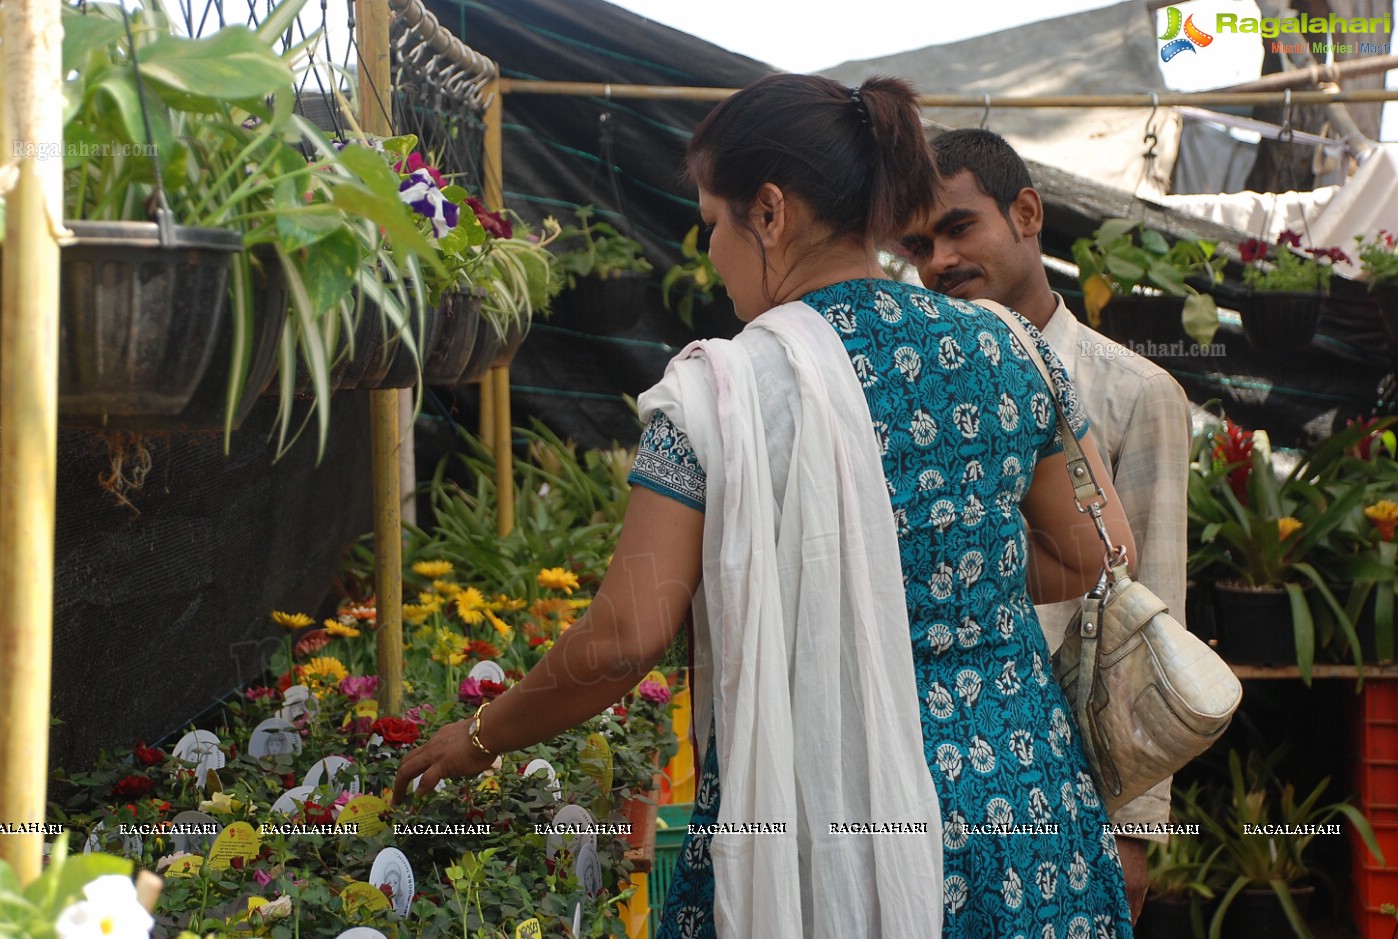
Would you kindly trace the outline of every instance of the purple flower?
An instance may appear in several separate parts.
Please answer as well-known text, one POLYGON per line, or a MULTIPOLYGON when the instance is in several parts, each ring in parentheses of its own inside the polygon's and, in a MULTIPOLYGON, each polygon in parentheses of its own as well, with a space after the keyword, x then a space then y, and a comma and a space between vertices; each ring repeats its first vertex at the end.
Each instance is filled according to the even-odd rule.
POLYGON ((661 704, 669 702, 671 694, 668 685, 653 681, 647 680, 640 683, 637 690, 640 696, 646 701, 657 704, 661 704))
POLYGON ((347 676, 339 683, 339 691, 352 701, 366 700, 375 697, 379 680, 377 676, 347 676))
POLYGON ((431 221, 435 238, 442 238, 456 226, 460 208, 445 198, 426 169, 420 169, 405 178, 400 185, 400 200, 407 204, 416 212, 431 221))

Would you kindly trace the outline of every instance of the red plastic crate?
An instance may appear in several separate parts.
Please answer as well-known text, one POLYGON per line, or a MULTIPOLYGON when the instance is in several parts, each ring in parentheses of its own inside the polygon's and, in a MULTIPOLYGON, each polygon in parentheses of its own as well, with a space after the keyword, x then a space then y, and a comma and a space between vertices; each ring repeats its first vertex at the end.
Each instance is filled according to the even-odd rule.
POLYGON ((1355 865, 1354 902, 1352 910, 1359 931, 1360 939, 1394 939, 1398 923, 1392 916, 1380 912, 1380 905, 1387 903, 1398 905, 1398 870, 1384 869, 1369 865, 1355 865))
POLYGON ((1366 678, 1363 689, 1360 694, 1363 717, 1367 722, 1385 722, 1398 725, 1398 679, 1388 678, 1366 678))

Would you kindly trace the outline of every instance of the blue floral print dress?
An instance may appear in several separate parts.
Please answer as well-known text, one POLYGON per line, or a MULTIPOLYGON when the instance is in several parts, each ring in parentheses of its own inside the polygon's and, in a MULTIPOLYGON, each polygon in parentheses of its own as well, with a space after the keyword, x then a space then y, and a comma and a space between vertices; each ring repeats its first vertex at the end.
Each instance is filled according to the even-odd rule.
MULTIPOLYGON (((1049 389, 1005 326, 990 312, 914 286, 879 279, 832 284, 803 298, 837 330, 867 397, 890 495, 901 553, 926 756, 941 802, 944 830, 945 936, 961 939, 1129 939, 1132 929, 1114 839, 1079 746, 1067 703, 1052 676, 1048 649, 1026 589, 1027 535, 1019 508, 1039 458, 1061 451, 1049 389)), ((705 474, 683 434, 664 414, 656 413, 643 435, 630 480, 702 510, 705 474)), ((706 836, 694 835, 682 847, 663 916, 659 939, 713 936, 713 881, 706 836)), ((695 823, 716 822, 720 801, 716 748, 710 740, 696 796, 695 823)), ((1079 437, 1087 426, 1060 362, 1041 339, 1038 350, 1055 374, 1059 399, 1079 437)))

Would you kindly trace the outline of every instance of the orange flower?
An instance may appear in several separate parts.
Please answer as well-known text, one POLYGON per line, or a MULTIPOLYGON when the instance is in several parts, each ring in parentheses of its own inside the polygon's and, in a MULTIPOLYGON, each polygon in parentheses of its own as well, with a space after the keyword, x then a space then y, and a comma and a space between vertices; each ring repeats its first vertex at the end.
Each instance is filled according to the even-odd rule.
POLYGON ((1287 516, 1282 518, 1278 519, 1278 537, 1279 541, 1284 541, 1292 534, 1303 527, 1303 523, 1294 517, 1287 516))
POLYGON ((1383 541, 1390 542, 1395 539, 1395 532, 1398 528, 1398 503, 1385 499, 1377 502, 1365 508, 1364 514, 1374 525, 1383 541))

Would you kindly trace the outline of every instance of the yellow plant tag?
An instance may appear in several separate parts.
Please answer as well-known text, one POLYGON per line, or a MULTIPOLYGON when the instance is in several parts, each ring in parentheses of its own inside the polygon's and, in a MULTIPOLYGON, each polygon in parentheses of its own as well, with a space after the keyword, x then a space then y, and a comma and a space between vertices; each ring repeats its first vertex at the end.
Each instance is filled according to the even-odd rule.
POLYGON ((211 870, 222 870, 229 867, 233 858, 240 857, 246 861, 254 859, 261 853, 260 837, 248 822, 238 821, 227 826, 216 838, 209 852, 208 861, 211 870))
POLYGON ((533 917, 517 925, 514 934, 514 939, 542 939, 542 930, 538 920, 533 917))
POLYGON ((166 871, 166 876, 191 877, 197 875, 203 865, 204 857, 193 855, 181 858, 174 862, 166 871))
POLYGON ((373 795, 360 795, 344 805, 336 821, 338 825, 345 826, 353 824, 358 825, 357 834, 364 836, 378 835, 387 829, 387 824, 378 816, 388 808, 387 803, 380 797, 373 795))
POLYGON ((354 915, 389 910, 392 904, 380 889, 366 882, 352 881, 340 892, 346 915, 354 915))

